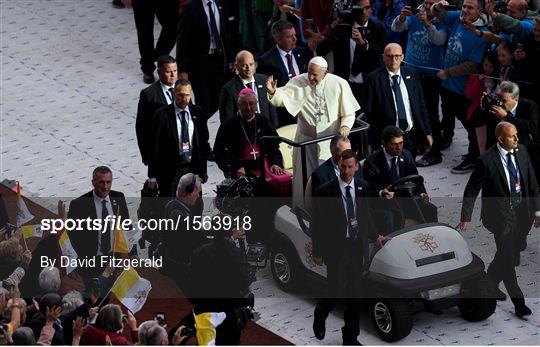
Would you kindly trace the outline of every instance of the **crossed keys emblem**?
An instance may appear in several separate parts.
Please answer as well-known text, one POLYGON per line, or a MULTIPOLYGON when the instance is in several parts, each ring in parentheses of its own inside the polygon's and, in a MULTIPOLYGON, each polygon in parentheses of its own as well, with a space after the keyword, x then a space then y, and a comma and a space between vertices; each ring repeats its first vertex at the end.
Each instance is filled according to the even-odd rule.
POLYGON ((433 241, 433 236, 429 234, 418 233, 413 239, 413 242, 419 245, 420 249, 423 251, 429 251, 432 253, 439 247, 437 243, 433 241))
POLYGON ((135 302, 138 304, 145 300, 148 295, 149 291, 144 289, 136 292, 134 296, 135 302))

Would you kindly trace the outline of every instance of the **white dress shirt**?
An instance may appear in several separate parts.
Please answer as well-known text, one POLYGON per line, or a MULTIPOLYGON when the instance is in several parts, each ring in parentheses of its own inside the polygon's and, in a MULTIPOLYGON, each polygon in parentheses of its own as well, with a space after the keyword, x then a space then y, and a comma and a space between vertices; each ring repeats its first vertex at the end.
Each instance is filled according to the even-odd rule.
POLYGON ((254 78, 253 76, 251 80, 248 80, 250 81, 240 78, 240 79, 245 88, 249 88, 247 86, 250 82, 252 86, 254 92, 257 97, 258 102, 257 105, 257 113, 261 114, 260 113, 260 99, 258 95, 258 92, 256 83, 254 78))
MULTIPOLYGON (((102 216, 102 202, 103 200, 107 201, 106 206, 109 216, 113 216, 115 215, 113 211, 111 201, 109 196, 102 198, 96 195, 95 191, 93 191, 93 197, 96 210, 96 215, 97 219, 103 219, 107 216, 102 216)), ((97 255, 103 255, 101 252, 101 238, 102 234, 101 231, 98 234, 97 255)), ((111 250, 113 246, 113 238, 111 234, 110 241, 111 243, 110 248, 111 250)), ((107 233, 111 233, 110 227, 110 223, 109 221, 107 233)))
MULTIPOLYGON (((190 109, 189 111, 189 106, 186 106, 186 108, 182 109, 178 107, 175 102, 174 106, 175 108, 176 119, 177 129, 179 142, 181 142, 182 136, 181 113, 181 111, 186 111, 186 120, 188 124, 188 132, 190 141, 190 145, 192 148, 193 144, 192 142, 193 140, 194 125, 191 118, 190 109)), ((182 149, 183 148, 179 147, 180 154, 182 154, 182 149)), ((181 146, 181 143, 178 145, 181 146)))
POLYGON ((174 100, 174 91, 170 92, 169 91, 170 87, 171 88, 175 89, 173 85, 167 85, 160 81, 161 88, 166 100, 168 105, 170 105, 174 100), (168 94, 171 93, 170 95, 168 94), (172 96, 172 100, 171 98, 172 96))
POLYGON ((290 75, 290 71, 288 71, 288 64, 286 56, 286 54, 290 54, 292 58, 292 63, 294 71, 296 76, 300 75, 300 71, 294 55, 292 50, 288 52, 286 52, 276 45, 276 47, 280 55, 282 61, 286 69, 289 73, 289 78, 293 77, 290 75))
MULTIPOLYGON (((350 192, 352 198, 354 209, 356 212, 355 185, 354 178, 348 183, 344 181, 343 181, 341 177, 340 176, 338 180, 339 182, 340 189, 342 196, 342 200, 344 207, 345 215, 347 216, 347 220, 350 218, 347 214, 347 202, 346 187, 349 186, 351 187, 350 192)), ((349 238, 350 236, 348 228, 347 229, 346 237, 349 238)))
POLYGON ((404 79, 399 70, 396 74, 392 72, 387 69, 389 77, 390 88, 391 88, 394 104, 396 112, 396 126, 399 127, 399 119, 397 109, 396 97, 393 88, 392 90, 393 81, 392 76, 399 75, 398 81, 400 82, 399 85, 406 112, 406 117, 408 125, 406 131, 410 131, 413 126, 412 112, 410 104, 410 101, 407 89, 405 84, 404 79))
MULTIPOLYGON (((508 162, 507 153, 510 152, 506 150, 497 143, 497 147, 499 151, 500 158, 503 166, 509 190, 510 191, 511 191, 510 178, 510 174, 508 170, 508 162)), ((516 162, 515 155, 512 155, 511 158, 517 173, 518 178, 518 182, 520 179, 520 173, 519 168, 516 162)), ((515 150, 511 152, 515 153, 515 150)))

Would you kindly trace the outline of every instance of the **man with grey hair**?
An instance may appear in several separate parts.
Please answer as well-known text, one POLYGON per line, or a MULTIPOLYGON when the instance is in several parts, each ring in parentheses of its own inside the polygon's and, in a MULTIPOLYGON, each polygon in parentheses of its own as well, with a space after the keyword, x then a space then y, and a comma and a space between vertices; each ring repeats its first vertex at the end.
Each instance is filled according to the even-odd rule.
POLYGON ((58 268, 54 267, 46 267, 42 269, 39 275, 38 281, 40 289, 44 292, 58 292, 61 283, 60 274, 58 268))
MULTIPOLYGON (((269 76, 266 85, 269 100, 275 107, 285 107, 289 113, 297 118, 297 126, 295 141, 303 142, 330 135, 337 135, 348 136, 355 121, 355 114, 360 108, 347 81, 341 77, 328 73, 328 64, 324 58, 320 57, 311 58, 308 68, 308 72, 295 77, 288 82, 285 86, 278 88, 273 76, 269 76)), ((294 172, 293 187, 293 205, 301 205, 303 200, 304 180, 308 180, 302 176, 302 163, 299 148, 294 148, 293 153, 294 172)), ((305 147, 306 156, 305 169, 308 176, 319 166, 319 159, 327 160, 330 156, 328 146, 321 143, 305 147)))
POLYGON ((160 236, 163 252, 163 272, 173 278, 178 286, 185 292, 186 278, 189 263, 194 250, 205 242, 204 235, 198 230, 194 230, 191 224, 194 216, 200 216, 202 209, 197 208, 202 205, 202 182, 200 177, 192 173, 185 173, 179 180, 176 192, 176 198, 168 203, 165 208, 164 218, 182 221, 176 230, 166 230, 162 232, 160 236))

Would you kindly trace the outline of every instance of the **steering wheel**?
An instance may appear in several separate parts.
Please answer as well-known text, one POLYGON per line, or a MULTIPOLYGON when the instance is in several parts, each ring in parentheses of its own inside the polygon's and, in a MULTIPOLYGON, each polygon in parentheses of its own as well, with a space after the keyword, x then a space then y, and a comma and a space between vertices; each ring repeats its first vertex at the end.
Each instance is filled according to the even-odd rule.
POLYGON ((402 192, 412 197, 413 190, 420 185, 423 184, 424 180, 422 176, 414 174, 416 175, 409 175, 401 178, 391 184, 387 189, 393 192, 402 192))

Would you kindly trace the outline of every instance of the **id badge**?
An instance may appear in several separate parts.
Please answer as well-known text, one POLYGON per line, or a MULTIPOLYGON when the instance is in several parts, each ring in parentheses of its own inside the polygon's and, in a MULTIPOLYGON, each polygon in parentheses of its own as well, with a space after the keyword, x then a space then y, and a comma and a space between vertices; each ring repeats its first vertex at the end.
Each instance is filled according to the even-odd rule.
POLYGON ((519 181, 515 183, 515 189, 516 193, 520 193, 521 191, 521 186, 519 181))
POLYGON ((190 146, 189 142, 182 142, 181 149, 181 151, 183 154, 191 152, 190 151, 190 146))
POLYGON ((351 230, 353 235, 357 235, 358 233, 359 228, 358 223, 356 218, 352 218, 354 219, 350 219, 350 224, 351 230))

